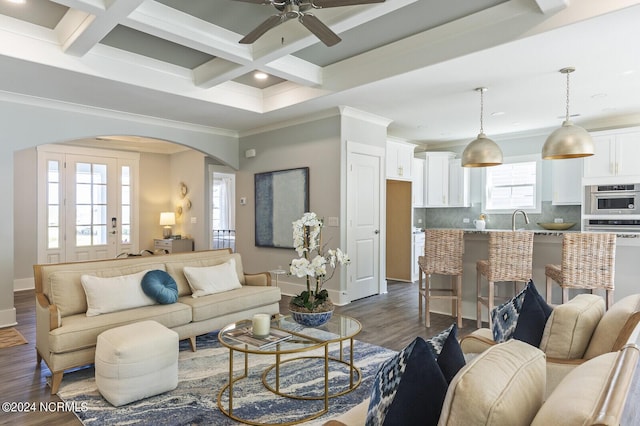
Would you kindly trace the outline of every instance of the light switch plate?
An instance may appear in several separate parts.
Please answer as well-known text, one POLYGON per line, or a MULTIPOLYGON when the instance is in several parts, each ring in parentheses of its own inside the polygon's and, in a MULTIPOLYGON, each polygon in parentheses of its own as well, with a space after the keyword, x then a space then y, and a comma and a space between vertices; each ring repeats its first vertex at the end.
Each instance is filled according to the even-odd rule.
POLYGON ((327 225, 330 226, 335 227, 339 226, 339 218, 337 217, 328 217, 327 220, 327 225))
POLYGON ((191 217, 191 224, 196 224, 197 222, 197 217, 191 217))

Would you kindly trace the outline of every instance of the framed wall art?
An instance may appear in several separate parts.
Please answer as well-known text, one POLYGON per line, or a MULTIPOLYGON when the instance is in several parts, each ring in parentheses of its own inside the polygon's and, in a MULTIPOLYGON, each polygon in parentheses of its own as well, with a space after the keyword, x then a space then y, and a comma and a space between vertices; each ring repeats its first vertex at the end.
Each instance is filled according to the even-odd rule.
POLYGON ((261 247, 293 248, 292 223, 301 217, 304 213, 309 211, 309 167, 298 168, 254 174, 255 186, 255 245, 261 247))

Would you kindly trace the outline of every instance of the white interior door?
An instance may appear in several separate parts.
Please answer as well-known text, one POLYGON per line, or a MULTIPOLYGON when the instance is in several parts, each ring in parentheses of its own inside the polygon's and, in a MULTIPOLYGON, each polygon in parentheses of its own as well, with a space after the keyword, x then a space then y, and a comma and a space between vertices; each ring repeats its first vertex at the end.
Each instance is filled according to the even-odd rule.
POLYGON ((348 151, 348 162, 347 187, 348 253, 353 263, 348 269, 348 296, 351 301, 380 293, 381 262, 380 247, 380 219, 381 187, 380 182, 382 163, 385 154, 348 151))

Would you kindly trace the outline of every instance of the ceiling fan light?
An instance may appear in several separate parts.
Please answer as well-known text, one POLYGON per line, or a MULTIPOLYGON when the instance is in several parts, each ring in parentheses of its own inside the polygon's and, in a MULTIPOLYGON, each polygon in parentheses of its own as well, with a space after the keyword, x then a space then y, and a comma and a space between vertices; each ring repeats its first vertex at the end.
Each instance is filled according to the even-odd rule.
POLYGON ((542 159, 562 159, 586 157, 595 154, 595 147, 592 139, 589 133, 581 127, 575 125, 570 121, 565 120, 561 127, 552 132, 547 139, 542 150, 542 159))
POLYGON ((503 161, 503 155, 499 146, 492 140, 486 137, 485 133, 480 133, 477 138, 468 144, 462 154, 461 163, 462 167, 487 167, 500 165, 503 161))

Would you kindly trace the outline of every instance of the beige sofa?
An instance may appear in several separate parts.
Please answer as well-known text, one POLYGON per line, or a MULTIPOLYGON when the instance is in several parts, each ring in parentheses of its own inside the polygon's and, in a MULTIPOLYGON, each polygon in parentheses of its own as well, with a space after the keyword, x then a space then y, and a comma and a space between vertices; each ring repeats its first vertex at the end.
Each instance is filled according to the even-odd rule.
POLYGON ((108 329, 144 320, 153 320, 177 332, 180 339, 189 339, 192 350, 196 350, 195 337, 219 329, 232 322, 250 317, 255 313, 275 314, 279 312, 280 290, 272 286, 269 273, 244 274, 240 255, 227 249, 165 255, 137 257, 70 263, 34 265, 36 296, 36 347, 38 364, 43 358, 52 373, 51 388, 52 394, 57 392, 65 370, 94 363, 97 335, 108 329), (144 306, 87 317, 87 299, 80 278, 83 274, 106 278, 123 276, 156 269, 164 270, 176 281, 179 299, 176 303, 144 306), (241 288, 194 298, 183 271, 184 266, 203 267, 222 264, 233 258, 241 288))
MULTIPOLYGON (((540 348, 516 340, 495 344, 490 329, 479 329, 461 339, 461 349, 472 359, 454 378, 448 388, 438 425, 482 424, 537 425, 619 425, 640 355, 640 350, 636 344, 639 340, 640 328, 640 295, 631 295, 616 303, 605 313, 603 298, 595 295, 586 294, 577 296, 566 304, 557 306, 547 321, 540 348)), ((364 425, 369 403, 368 399, 346 413, 326 423, 325 426, 364 425)))

